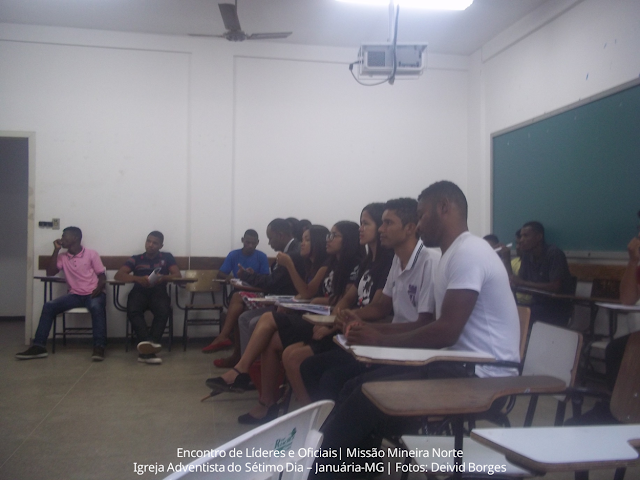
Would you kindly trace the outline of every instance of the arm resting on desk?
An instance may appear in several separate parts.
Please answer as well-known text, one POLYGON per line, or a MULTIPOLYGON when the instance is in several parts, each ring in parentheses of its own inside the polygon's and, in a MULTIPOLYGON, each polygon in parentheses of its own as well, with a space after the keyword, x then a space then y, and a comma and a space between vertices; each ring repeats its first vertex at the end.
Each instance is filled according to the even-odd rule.
POLYGON ((523 287, 541 290, 552 293, 559 293, 562 288, 562 283, 561 279, 557 279, 554 281, 546 283, 540 283, 536 282, 526 281, 517 276, 513 275, 510 277, 511 285, 515 287, 523 287))
MULTIPOLYGON (((423 316, 419 325, 416 321, 416 328, 406 327, 394 327, 395 328, 410 328, 410 330, 402 333, 384 334, 377 332, 373 333, 370 325, 354 327, 350 330, 348 338, 349 343, 354 344, 373 345, 412 348, 430 348, 437 349, 444 348, 454 345, 458 339, 477 301, 478 292, 470 290, 455 290, 449 289, 445 294, 442 306, 441 317, 434 321, 423 316)), ((389 327, 393 327, 392 323, 389 327)))

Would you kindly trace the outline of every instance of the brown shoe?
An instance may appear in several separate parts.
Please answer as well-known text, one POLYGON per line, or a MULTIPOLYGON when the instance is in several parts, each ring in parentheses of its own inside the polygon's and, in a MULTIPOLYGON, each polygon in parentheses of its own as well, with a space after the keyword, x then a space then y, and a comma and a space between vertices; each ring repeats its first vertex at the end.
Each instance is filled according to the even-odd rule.
POLYGON ((93 361, 100 362, 104 360, 104 358, 105 348, 103 347, 96 346, 95 348, 94 346, 92 357, 91 357, 93 361))

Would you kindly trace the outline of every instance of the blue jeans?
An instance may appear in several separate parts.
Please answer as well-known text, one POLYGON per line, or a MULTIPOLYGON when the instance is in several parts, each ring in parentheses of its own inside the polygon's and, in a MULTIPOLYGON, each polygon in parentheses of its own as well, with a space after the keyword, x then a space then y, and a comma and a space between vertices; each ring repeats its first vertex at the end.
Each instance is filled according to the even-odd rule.
POLYGON ((92 299, 91 295, 82 295, 70 294, 64 295, 46 303, 43 307, 37 330, 34 339, 34 345, 45 347, 52 326, 56 316, 70 309, 75 308, 84 307, 88 309, 91 315, 93 332, 94 346, 99 347, 106 347, 106 294, 102 293, 98 296, 92 299))

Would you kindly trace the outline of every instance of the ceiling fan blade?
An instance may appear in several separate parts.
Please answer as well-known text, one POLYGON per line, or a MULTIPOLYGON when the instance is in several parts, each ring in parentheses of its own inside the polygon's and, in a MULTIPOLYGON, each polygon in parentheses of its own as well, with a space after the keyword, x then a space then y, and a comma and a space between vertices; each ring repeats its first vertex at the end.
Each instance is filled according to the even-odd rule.
POLYGON ((220 3, 219 7, 225 28, 232 31, 237 31, 241 30, 239 19, 237 13, 236 5, 232 4, 220 3))
POLYGON ((248 40, 272 39, 281 39, 286 38, 292 34, 292 32, 275 32, 271 33, 257 33, 246 36, 248 40))
POLYGON ((188 34, 189 36, 196 37, 200 37, 219 38, 226 38, 225 35, 206 34, 188 34))

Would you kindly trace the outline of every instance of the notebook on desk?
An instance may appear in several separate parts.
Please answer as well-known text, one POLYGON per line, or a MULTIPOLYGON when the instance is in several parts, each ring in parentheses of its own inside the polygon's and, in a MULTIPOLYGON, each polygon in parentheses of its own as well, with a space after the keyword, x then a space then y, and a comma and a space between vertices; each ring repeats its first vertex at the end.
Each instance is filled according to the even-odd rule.
POLYGON ((404 348, 370 346, 360 345, 347 345, 346 337, 342 334, 334 336, 334 342, 353 355, 357 360, 368 363, 375 363, 393 365, 422 366, 437 361, 485 362, 492 362, 497 359, 489 355, 482 353, 467 351, 458 351, 442 349, 426 349, 404 348))
POLYGON ((322 315, 316 314, 306 313, 301 317, 305 320, 311 323, 318 325, 325 325, 330 326, 334 324, 336 316, 334 315, 322 315))

